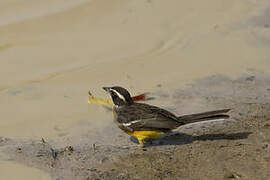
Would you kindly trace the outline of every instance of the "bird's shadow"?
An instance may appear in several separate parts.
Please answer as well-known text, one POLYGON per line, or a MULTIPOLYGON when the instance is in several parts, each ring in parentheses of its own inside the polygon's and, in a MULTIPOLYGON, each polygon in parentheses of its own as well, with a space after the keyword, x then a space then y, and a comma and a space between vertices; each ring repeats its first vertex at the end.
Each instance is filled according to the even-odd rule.
MULTIPOLYGON (((193 136, 188 134, 176 132, 175 134, 159 138, 160 139, 152 140, 150 139, 146 141, 146 146, 153 146, 172 145, 178 145, 189 144, 193 142, 194 141, 204 141, 208 140, 212 141, 217 140, 235 140, 246 139, 253 132, 243 132, 224 134, 226 133, 212 134, 206 134, 197 136, 193 136)), ((132 142, 137 143, 138 143, 138 140, 134 137, 131 136, 130 139, 132 142)))

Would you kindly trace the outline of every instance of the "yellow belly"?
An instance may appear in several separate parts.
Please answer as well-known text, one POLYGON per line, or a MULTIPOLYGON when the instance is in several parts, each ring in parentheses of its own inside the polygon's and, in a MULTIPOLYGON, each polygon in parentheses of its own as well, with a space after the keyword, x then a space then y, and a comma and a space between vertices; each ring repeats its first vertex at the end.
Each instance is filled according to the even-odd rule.
MULTIPOLYGON (((141 145, 143 146, 144 142, 143 143, 144 139, 155 139, 159 138, 159 137, 164 135, 165 133, 161 131, 148 130, 136 131, 132 131, 134 132, 127 131, 121 128, 121 126, 118 127, 121 129, 126 133, 131 136, 136 137, 141 145)), ((113 117, 114 121, 116 119, 114 109, 113 112, 113 117)))
POLYGON ((132 132, 124 131, 131 136, 133 136, 137 138, 138 140, 149 139, 154 139, 158 138, 163 135, 164 135, 164 133, 160 131, 152 131, 148 130, 150 131, 136 131, 132 132))

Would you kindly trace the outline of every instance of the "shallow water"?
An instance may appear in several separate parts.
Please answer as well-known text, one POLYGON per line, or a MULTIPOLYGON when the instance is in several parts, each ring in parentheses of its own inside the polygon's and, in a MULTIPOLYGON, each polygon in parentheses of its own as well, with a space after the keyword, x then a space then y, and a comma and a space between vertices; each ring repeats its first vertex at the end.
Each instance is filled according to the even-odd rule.
MULTIPOLYGON (((129 89, 134 94, 149 91, 156 91, 157 85, 161 84, 163 89, 174 89, 189 83, 194 79, 215 74, 224 74, 232 77, 236 77, 244 73, 253 73, 257 71, 266 72, 270 70, 269 56, 270 29, 264 20, 268 18, 266 1, 234 1, 210 0, 199 2, 194 0, 188 1, 173 1, 169 3, 161 0, 153 1, 128 1, 118 0, 110 2, 104 0, 56 1, 8 0, 0 2, 0 102, 0 136, 20 138, 26 138, 67 139, 75 136, 79 139, 82 134, 92 133, 105 127, 111 120, 111 114, 101 107, 87 104, 87 92, 89 87, 95 95, 107 97, 101 88, 105 85, 121 85, 129 89)), ((165 103, 154 101, 160 106, 165 103)))

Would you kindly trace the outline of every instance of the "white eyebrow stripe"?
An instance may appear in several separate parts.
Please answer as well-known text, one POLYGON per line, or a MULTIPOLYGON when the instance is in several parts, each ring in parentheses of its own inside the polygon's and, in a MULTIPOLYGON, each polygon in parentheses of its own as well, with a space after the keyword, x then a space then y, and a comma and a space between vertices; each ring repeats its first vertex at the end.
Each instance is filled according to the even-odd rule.
POLYGON ((113 89, 110 90, 114 92, 115 92, 119 98, 123 100, 124 101, 126 101, 125 97, 121 94, 115 90, 113 89))
POLYGON ((138 122, 142 121, 140 120, 134 120, 136 121, 132 121, 128 123, 122 123, 123 126, 127 126, 126 127, 138 122))

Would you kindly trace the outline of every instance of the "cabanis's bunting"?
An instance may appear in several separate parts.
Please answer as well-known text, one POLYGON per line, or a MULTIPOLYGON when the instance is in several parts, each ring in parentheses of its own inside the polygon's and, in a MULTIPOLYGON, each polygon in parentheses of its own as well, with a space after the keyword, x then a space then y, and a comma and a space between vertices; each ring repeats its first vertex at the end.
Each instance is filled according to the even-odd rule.
POLYGON ((109 93, 112 99, 113 105, 113 112, 114 120, 118 127, 126 133, 137 138, 141 146, 144 147, 144 139, 154 139, 158 138, 166 133, 183 125, 187 124, 201 121, 221 119, 226 119, 230 116, 222 113, 226 113, 231 109, 225 109, 206 112, 195 114, 185 115, 181 116, 177 116, 170 112, 161 108, 147 104, 134 102, 130 94, 127 90, 123 88, 118 86, 112 87, 103 87, 103 89, 109 93))

